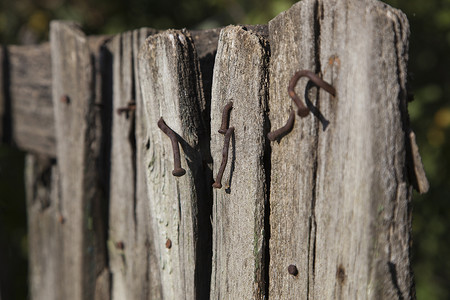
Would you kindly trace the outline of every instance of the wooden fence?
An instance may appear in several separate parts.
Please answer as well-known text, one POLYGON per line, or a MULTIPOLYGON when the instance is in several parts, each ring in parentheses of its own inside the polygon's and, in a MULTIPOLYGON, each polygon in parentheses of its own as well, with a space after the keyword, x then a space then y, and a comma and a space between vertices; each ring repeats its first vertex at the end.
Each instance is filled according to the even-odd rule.
POLYGON ((0 108, 2 140, 27 151, 26 178, 30 264, 31 299, 410 299, 416 297, 410 263, 412 186, 424 193, 428 187, 409 122, 406 90, 409 26, 403 13, 375 0, 302 0, 263 26, 234 26, 204 31, 140 29, 112 36, 86 36, 75 23, 55 21, 51 24, 50 43, 37 46, 8 46, 3 49, 0 108), (300 117, 287 89, 292 76, 299 70, 310 71, 332 86, 328 89, 303 77, 292 87, 311 112, 300 117), (179 145, 184 176, 172 176, 175 160, 172 146, 179 145), (269 132, 284 125, 289 117, 294 126, 272 142, 266 137, 269 132), (226 163, 220 189, 212 187, 224 159, 226 163), (175 144, 161 129, 162 120, 175 134, 175 144))

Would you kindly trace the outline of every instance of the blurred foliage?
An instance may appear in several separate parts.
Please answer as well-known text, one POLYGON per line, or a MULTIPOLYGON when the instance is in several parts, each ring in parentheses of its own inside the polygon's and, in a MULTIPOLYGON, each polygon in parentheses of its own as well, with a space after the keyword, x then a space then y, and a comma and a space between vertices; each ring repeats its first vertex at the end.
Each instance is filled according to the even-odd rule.
POLYGON ((417 299, 450 299, 450 101, 450 74, 448 70, 450 66, 450 0, 389 0, 389 4, 402 10, 408 17, 411 32, 410 41, 409 72, 415 100, 408 106, 413 129, 416 133, 421 154, 427 175, 431 185, 428 193, 424 195, 415 194, 413 200, 413 266, 415 275, 417 299))
POLYGON ((26 299, 27 293, 27 255, 28 257, 26 233, 27 228, 26 211, 24 188, 24 154, 18 151, 4 146, 0 146, 0 286, 1 288, 0 299, 26 299))
POLYGON ((5 43, 33 43, 48 38, 49 21, 53 19, 67 19, 79 22, 87 34, 105 34, 116 33, 126 30, 146 26, 159 29, 180 28, 199 29, 217 27, 233 23, 250 24, 265 23, 280 12, 289 8, 295 2, 291 0, 278 0, 274 1, 266 0, 174 0, 129 0, 125 1, 103 0, 21 0, 17 1, 9 0, 0 0, 0 40, 5 43))
MULTIPOLYGON (((410 116, 431 186, 430 191, 424 195, 414 194, 413 232, 414 236, 413 261, 418 299, 450 299, 450 192, 450 94, 449 54, 450 50, 450 0, 390 0, 385 2, 403 11, 408 17, 411 26, 409 72, 415 100, 409 105, 410 116)), ((29 44, 48 39, 49 21, 53 19, 70 19, 81 23, 87 34, 110 34, 145 26, 162 29, 171 28, 182 28, 199 29, 223 26, 229 24, 249 24, 266 23, 280 12, 289 8, 296 1, 288 0, 164 0, 132 0, 122 1, 100 0, 0 0, 0 42, 9 43, 29 44)), ((0 177, 0 193, 5 196, 4 178, 0 177)), ((5 208, 5 201, 0 201, 1 213, 5 208)), ((0 167, 4 163, 0 157, 0 167)))

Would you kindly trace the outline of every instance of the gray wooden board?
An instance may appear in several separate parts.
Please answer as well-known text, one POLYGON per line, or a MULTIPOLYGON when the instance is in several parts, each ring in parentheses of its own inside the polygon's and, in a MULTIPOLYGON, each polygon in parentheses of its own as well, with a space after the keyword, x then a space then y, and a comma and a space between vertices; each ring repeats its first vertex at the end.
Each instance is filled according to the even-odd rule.
MULTIPOLYGON (((317 132, 321 122, 311 114, 302 119, 296 116, 293 130, 278 142, 272 142, 271 163, 270 210, 270 239, 269 296, 281 299, 306 299, 308 295, 309 274, 311 257, 311 241, 310 232, 313 221, 312 211, 315 176, 315 166, 317 158, 317 132), (298 274, 295 278, 287 272, 290 264, 297 266, 298 274)), ((291 109, 296 110, 296 106, 289 97, 287 92, 289 80, 294 73, 301 69, 307 69, 315 71, 315 34, 314 29, 315 21, 313 13, 316 1, 306 0, 296 4, 289 10, 279 15, 269 22, 269 37, 271 50, 269 104, 269 116, 272 130, 283 126, 287 120, 291 109)), ((305 78, 297 84, 297 93, 303 98, 306 82, 305 78)), ((315 93, 310 93, 310 101, 316 104, 316 97, 315 93)))
POLYGON ((224 135, 217 132, 221 125, 223 108, 229 101, 233 101, 233 107, 230 113, 229 126, 236 127, 229 148, 228 162, 222 182, 223 188, 214 190, 213 219, 213 263, 211 285, 211 299, 263 299, 265 295, 264 272, 265 268, 264 249, 265 242, 264 219, 266 195, 264 160, 265 150, 264 123, 267 104, 269 51, 268 42, 260 36, 245 30, 239 26, 228 26, 221 31, 214 69, 211 110, 211 149, 214 162, 214 175, 216 176, 222 161, 222 151, 224 143, 224 135))
POLYGON ((29 154, 26 156, 25 169, 25 184, 27 204, 28 228, 29 274, 29 293, 32 299, 42 299, 55 300, 64 298, 64 286, 61 286, 61 279, 65 267, 62 263, 62 254, 64 220, 62 216, 59 192, 60 182, 55 162, 46 157, 29 154))
POLYGON ((7 63, 6 70, 8 78, 8 93, 10 109, 9 113, 12 143, 23 150, 42 153, 55 157, 56 153, 54 120, 51 91, 52 75, 51 77, 50 48, 48 42, 40 45, 26 46, 11 46, 7 47, 7 63))
POLYGON ((96 54, 92 55, 87 38, 74 23, 66 22, 52 22, 50 31, 52 62, 52 92, 57 142, 58 171, 60 176, 61 213, 65 221, 62 234, 61 259, 60 263, 64 266, 62 273, 59 279, 64 299, 109 299, 109 275, 106 264, 105 233, 102 224, 102 215, 99 209, 103 200, 99 188, 97 163, 100 140, 95 107, 95 102, 100 96, 96 94, 96 83, 99 84, 92 58, 95 60, 96 54), (65 103, 60 100, 63 95, 68 95, 69 102, 65 103))
POLYGON ((159 288, 160 284, 157 270, 155 266, 150 266, 151 262, 155 263, 154 243, 149 226, 149 207, 145 188, 144 165, 142 161, 142 152, 146 142, 145 133, 143 126, 135 126, 135 124, 143 124, 142 96, 138 87, 137 70, 137 53, 139 48, 150 33, 155 33, 155 30, 144 29, 124 33, 116 36, 108 44, 113 60, 113 77, 112 134, 109 218, 109 263, 112 275, 112 298, 117 299, 156 299, 161 298, 159 288), (118 114, 116 110, 126 107, 131 100, 137 104, 137 110, 118 114))
POLYGON ((208 260, 201 260, 202 248, 205 237, 199 224, 199 217, 205 217, 198 213, 200 206, 207 202, 207 188, 205 184, 200 145, 207 136, 201 119, 203 98, 197 55, 189 32, 170 30, 147 38, 139 54, 139 77, 145 112, 145 122, 148 138, 145 159, 148 197, 150 202, 150 213, 162 287, 162 297, 169 299, 190 299, 207 297, 208 289, 201 285, 209 284, 208 260), (176 178, 172 174, 174 164, 170 140, 156 125, 161 116, 169 127, 178 134, 181 145, 182 167, 187 170, 184 176, 176 178), (167 239, 171 240, 172 248, 166 248, 167 239))
MULTIPOLYGON (((0 107, 0 115, 7 119, 2 122, 8 132, 0 130, 0 136, 9 135, 10 143, 23 150, 56 158, 56 146, 55 129, 52 96, 52 78, 50 48, 49 42, 38 45, 26 46, 9 46, 4 48, 1 81, 3 85, 0 107)), ((106 36, 93 36, 88 38, 90 48, 95 49, 104 42, 106 36)), ((95 88, 100 89, 100 83, 95 88)), ((95 61, 99 62, 98 56, 95 61)))
POLYGON ((338 95, 336 101, 323 103, 323 111, 330 119, 330 129, 319 133, 319 156, 316 186, 316 218, 317 222, 316 249, 315 264, 314 294, 316 298, 328 298, 339 294, 342 298, 409 299, 414 297, 409 251, 411 235, 411 213, 410 204, 412 192, 410 184, 407 180, 406 155, 406 142, 408 131, 406 88, 409 26, 405 15, 381 2, 372 0, 360 1, 325 1, 318 9, 320 20, 320 63, 323 67, 326 79, 334 83, 338 95), (339 63, 330 65, 330 57, 339 58, 339 63), (342 184, 329 184, 338 177, 342 184), (334 277, 337 283, 331 286, 334 277))
POLYGON ((157 31, 151 29, 143 28, 138 30, 133 31, 133 58, 135 82, 135 99, 137 107, 135 117, 136 157, 136 216, 138 225, 137 230, 137 244, 140 245, 138 249, 134 254, 136 263, 140 263, 142 266, 136 268, 136 276, 135 280, 140 287, 135 293, 137 299, 161 299, 161 281, 155 247, 155 240, 153 237, 152 224, 150 216, 150 202, 148 199, 146 180, 146 166, 143 162, 148 140, 145 119, 143 99, 140 86, 139 67, 139 62, 138 53, 146 38, 157 31), (143 249, 142 245, 146 246, 143 249))
POLYGON ((118 299, 131 299, 133 290, 132 281, 134 262, 134 257, 133 253, 136 248, 136 234, 135 230, 137 225, 135 206, 135 187, 134 136, 134 111, 124 112, 119 115, 116 110, 126 107, 133 98, 134 89, 133 66, 132 31, 115 36, 109 44, 113 58, 113 86, 112 111, 111 116, 112 120, 111 163, 109 209, 109 237, 108 241, 109 257, 109 264, 112 276, 112 297, 118 299))
MULTIPOLYGON (((317 88, 307 89, 320 97, 316 105, 319 111, 303 119, 297 118, 294 130, 278 144, 273 142, 271 188, 270 295, 288 300, 293 297, 323 299, 411 299, 414 293, 409 259, 411 187, 407 181, 405 151, 407 126, 406 103, 406 74, 408 23, 402 13, 378 1, 341 0, 329 1, 311 1, 296 3, 291 9, 272 20, 269 25, 272 56, 270 107, 272 125, 281 124, 290 103, 287 93, 287 82, 295 70, 307 69, 322 73, 325 80, 336 88, 336 98, 317 88), (295 277, 287 273, 287 265, 297 264, 299 275, 295 277)), ((297 84, 296 92, 304 99, 306 79, 297 84)))

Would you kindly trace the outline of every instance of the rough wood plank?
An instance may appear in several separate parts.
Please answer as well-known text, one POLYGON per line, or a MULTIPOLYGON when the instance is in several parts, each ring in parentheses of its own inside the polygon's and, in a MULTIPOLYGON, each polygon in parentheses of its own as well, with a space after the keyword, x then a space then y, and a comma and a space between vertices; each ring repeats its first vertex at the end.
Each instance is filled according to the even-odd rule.
MULTIPOLYGON (((320 122, 311 114, 302 119, 296 117, 293 130, 278 142, 272 142, 271 165, 270 210, 270 243, 269 296, 281 299, 308 299, 308 292, 309 274, 311 267, 311 253, 313 246, 310 236, 310 232, 313 221, 312 211, 314 192, 315 170, 317 150, 317 132, 320 122), (295 265, 298 270, 298 276, 293 276, 288 273, 288 265, 295 265)), ((307 69, 315 71, 314 11, 316 2, 312 0, 306 0, 296 4, 289 10, 279 15, 269 23, 269 35, 271 51, 269 105, 269 114, 272 130, 281 127, 286 123, 291 109, 296 110, 296 106, 289 97, 287 92, 289 80, 294 73, 301 69, 307 69)), ((301 80, 297 86, 297 93, 303 98, 306 80, 301 80)), ((310 94, 310 101, 316 103, 315 94, 310 94)))
POLYGON ((67 22, 52 22, 50 31, 52 60, 52 73, 53 77, 52 90, 56 129, 58 166, 61 188, 61 210, 64 220, 62 248, 61 267, 60 286, 65 299, 109 299, 109 274, 106 264, 105 234, 102 221, 103 215, 101 209, 103 198, 100 190, 97 165, 98 155, 101 139, 95 103, 102 97, 96 93, 96 85, 100 84, 95 66, 95 58, 97 54, 92 54, 86 37, 75 24, 67 22))
POLYGON ((119 109, 126 108, 133 99, 134 88, 132 48, 132 31, 117 35, 109 44, 113 59, 112 87, 113 91, 111 116, 112 120, 111 164, 109 208, 109 235, 108 239, 109 261, 112 277, 112 297, 118 299, 132 299, 133 284, 132 280, 133 256, 132 252, 136 249, 135 240, 135 231, 137 224, 135 206, 136 200, 135 195, 134 128, 134 111, 124 111, 119 115, 119 109))
POLYGON ((213 206, 213 263, 211 285, 211 299, 265 299, 265 235, 264 224, 266 193, 266 177, 264 168, 265 144, 264 130, 268 91, 268 77, 269 51, 268 42, 260 36, 245 30, 239 26, 229 26, 221 31, 214 70, 211 110, 211 146, 214 163, 214 176, 218 172, 222 159, 222 151, 224 144, 224 135, 217 132, 222 122, 222 110, 229 101, 234 102, 230 115, 229 126, 236 127, 229 148, 228 162, 222 182, 223 188, 215 190, 213 206))
POLYGON ((152 229, 152 224, 150 216, 150 202, 148 198, 146 179, 146 167, 144 155, 147 150, 148 137, 145 119, 144 106, 143 98, 140 85, 141 80, 139 76, 139 60, 138 53, 146 38, 150 35, 157 33, 154 29, 143 28, 138 30, 133 31, 133 58, 135 82, 135 99, 136 103, 135 124, 136 152, 136 216, 138 224, 137 233, 137 244, 141 245, 135 254, 136 256, 135 262, 142 267, 136 267, 136 280, 141 290, 136 292, 136 299, 161 299, 161 280, 156 255, 154 233, 152 229), (146 248, 141 248, 143 244, 146 248))
POLYGON ((56 153, 55 136, 55 131, 51 90, 52 79, 51 70, 50 47, 49 43, 45 43, 40 45, 26 46, 11 46, 7 47, 6 75, 9 76, 7 84, 8 99, 5 99, 10 106, 8 112, 10 125, 11 143, 23 150, 45 154, 55 157, 56 153))
POLYGON ((137 52, 147 36, 157 31, 146 29, 142 29, 121 34, 115 37, 108 45, 113 58, 113 62, 112 136, 109 219, 109 260, 112 276, 112 298, 117 299, 160 299, 160 284, 158 272, 151 273, 156 267, 149 264, 156 261, 153 238, 150 229, 148 198, 145 188, 145 170, 142 161, 142 153, 146 141, 144 128, 134 124, 143 124, 142 97, 138 88, 137 71, 137 52), (130 102, 136 106, 136 110, 125 111, 123 108, 130 107, 130 102), (123 113, 118 113, 122 109, 123 113))
MULTIPOLYGON (((407 111, 406 87, 409 26, 405 15, 381 2, 372 0, 360 1, 352 0, 319 2, 318 10, 320 41, 319 59, 326 79, 336 87, 338 96, 334 101, 322 101, 323 114, 330 118, 330 129, 319 133, 319 156, 316 186, 316 218, 317 222, 316 249, 315 264, 314 297, 319 298, 338 296, 343 298, 410 299, 414 297, 414 292, 409 255, 411 227, 411 211, 410 204, 412 192, 408 177, 406 163, 406 145, 409 132, 409 123, 407 111), (337 178, 341 180, 342 184, 329 184, 337 178), (335 63, 331 64, 333 56, 335 63)), ((328 96, 321 93, 321 99, 327 100, 328 96)))
POLYGON ((324 1, 307 0, 296 4, 288 11, 275 18, 269 23, 272 54, 270 106, 272 126, 282 124, 290 104, 286 89, 289 77, 297 70, 306 69, 322 73, 324 78, 336 88, 337 94, 334 98, 323 90, 304 88, 307 80, 302 79, 295 89, 302 99, 309 91, 321 98, 316 104, 319 110, 303 119, 297 118, 294 130, 278 144, 273 143, 271 189, 271 242, 270 295, 287 299, 293 297, 323 299, 411 299, 414 293, 412 283, 409 257, 411 188, 406 178, 405 138, 408 131, 405 91, 408 24, 403 14, 377 1, 336 0, 324 1), (297 265, 300 274, 296 277, 288 274, 286 268, 290 263, 297 265))
POLYGON ((139 75, 144 106, 148 138, 145 159, 148 196, 150 203, 150 216, 154 233, 156 255, 159 259, 159 270, 161 278, 163 299, 181 299, 208 298, 209 287, 210 268, 203 252, 208 245, 208 235, 203 232, 205 228, 199 225, 209 218, 202 213, 202 206, 209 202, 207 195, 210 188, 206 186, 201 152, 201 145, 208 137, 201 117, 203 98, 197 55, 190 35, 186 32, 170 30, 147 39, 139 55, 139 75), (159 118, 163 117, 168 126, 178 134, 182 151, 182 166, 187 173, 181 177, 171 176, 174 164, 170 139, 156 126, 159 118), (171 240, 171 247, 166 247, 167 240, 171 240))
POLYGON ((63 253, 62 254, 64 220, 62 216, 61 200, 59 196, 60 180, 55 162, 48 157, 29 154, 26 156, 25 171, 25 177, 28 223, 29 274, 30 291, 31 299, 42 299, 55 300, 64 298, 63 288, 57 288, 60 286, 63 273, 64 266, 61 265, 63 253))

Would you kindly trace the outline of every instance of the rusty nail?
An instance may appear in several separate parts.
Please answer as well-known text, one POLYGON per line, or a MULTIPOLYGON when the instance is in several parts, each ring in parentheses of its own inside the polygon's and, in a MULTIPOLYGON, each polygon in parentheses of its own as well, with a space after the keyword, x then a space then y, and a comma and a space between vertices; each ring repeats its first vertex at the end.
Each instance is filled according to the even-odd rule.
POLYGON ((169 249, 172 247, 172 243, 170 239, 167 239, 166 243, 165 244, 166 248, 169 249))
POLYGON ((227 103, 223 109, 222 116, 222 123, 220 129, 217 131, 222 134, 226 134, 226 133, 228 129, 228 123, 230 114, 230 110, 231 110, 233 106, 233 102, 231 101, 227 103))
POLYGON ((298 274, 298 270, 296 266, 294 265, 289 265, 288 268, 288 272, 290 275, 297 276, 298 274))
POLYGON ((115 246, 117 249, 123 250, 124 248, 124 243, 121 241, 120 241, 116 243, 115 246))
POLYGON ((224 140, 224 144, 222 154, 222 160, 220 168, 215 181, 212 186, 216 188, 220 189, 222 186, 221 182, 228 158, 228 151, 231 135, 232 135, 234 131, 234 127, 230 127, 226 132, 224 140))
POLYGON ((61 95, 60 101, 61 103, 70 104, 70 97, 69 99, 68 95, 63 95, 62 97, 61 95))
POLYGON ((128 106, 123 107, 119 107, 116 111, 118 115, 120 115, 125 112, 127 112, 134 111, 136 108, 136 103, 133 101, 129 101, 127 105, 128 106))
POLYGON ((267 136, 270 141, 274 141, 278 139, 284 135, 292 130, 295 118, 295 114, 293 110, 291 110, 290 113, 289 118, 284 126, 267 134, 267 136))
POLYGON ((174 169, 172 172, 173 176, 177 176, 178 177, 183 176, 186 172, 181 166, 180 154, 177 136, 176 136, 175 132, 168 127, 164 121, 162 117, 161 117, 158 122, 157 124, 160 129, 170 138, 172 145, 174 160, 174 169))
POLYGON ((289 83, 288 92, 290 97, 296 104, 298 108, 297 113, 300 117, 304 117, 308 115, 309 109, 303 104, 298 96, 295 92, 295 87, 298 81, 302 77, 307 77, 315 84, 329 93, 333 96, 335 96, 336 92, 333 86, 324 81, 318 76, 312 72, 308 70, 302 70, 295 73, 291 79, 289 83))
POLYGON ((58 219, 58 220, 60 224, 64 224, 65 222, 65 220, 62 214, 59 214, 58 219))

